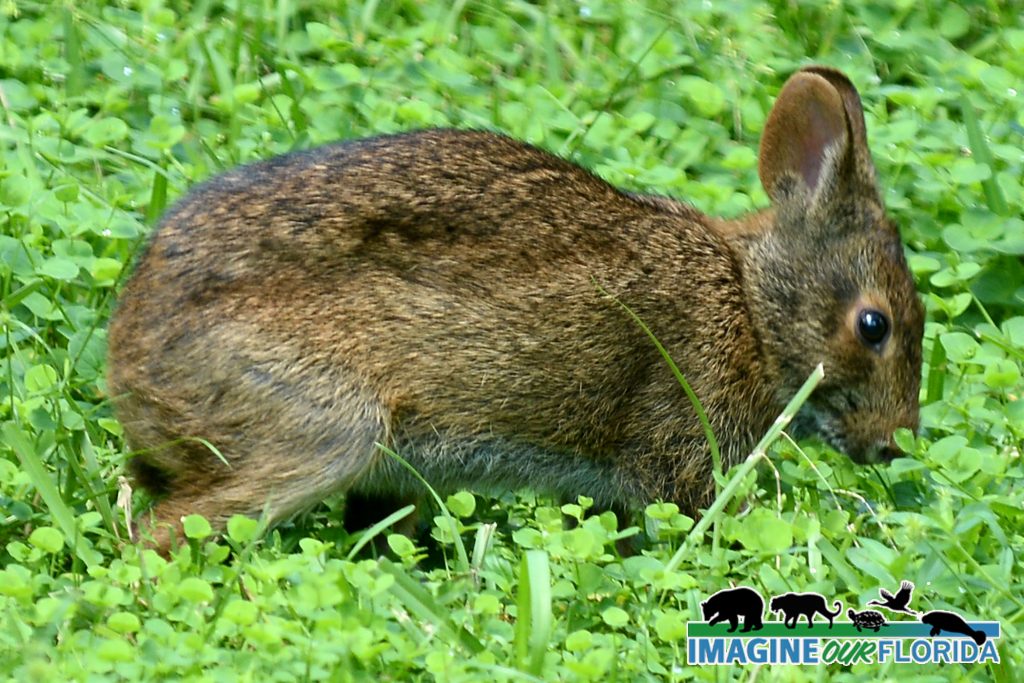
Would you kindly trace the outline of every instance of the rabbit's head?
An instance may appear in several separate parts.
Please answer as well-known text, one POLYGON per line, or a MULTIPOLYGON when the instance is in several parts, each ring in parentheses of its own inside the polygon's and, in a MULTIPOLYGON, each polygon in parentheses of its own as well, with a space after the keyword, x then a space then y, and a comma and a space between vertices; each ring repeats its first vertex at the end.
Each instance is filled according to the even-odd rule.
POLYGON ((864 118, 857 91, 841 72, 813 66, 794 75, 784 87, 768 119, 761 145, 759 174, 774 207, 741 242, 745 263, 744 274, 751 282, 766 350, 779 377, 780 400, 788 399, 818 362, 824 363, 825 378, 793 422, 797 434, 815 433, 860 462, 893 456, 892 433, 899 426, 917 430, 924 311, 911 278, 896 225, 886 214, 876 186, 874 167, 867 146, 864 118))

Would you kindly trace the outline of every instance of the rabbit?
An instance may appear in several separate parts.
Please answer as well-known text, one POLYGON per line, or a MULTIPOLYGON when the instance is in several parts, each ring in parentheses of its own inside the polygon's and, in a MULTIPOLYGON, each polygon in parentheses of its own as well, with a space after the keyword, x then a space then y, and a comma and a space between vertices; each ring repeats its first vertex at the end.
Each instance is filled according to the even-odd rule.
POLYGON ((672 198, 623 192, 571 162, 498 133, 437 129, 337 143, 240 167, 197 186, 166 213, 124 287, 109 327, 108 389, 131 450, 134 481, 157 498, 139 533, 165 555, 177 542, 182 516, 198 512, 220 529, 234 513, 280 521, 336 492, 347 492, 344 524, 359 526, 423 497, 422 485, 377 443, 396 450, 437 490, 503 491, 527 488, 571 499, 581 494, 622 515, 654 500, 671 501, 693 516, 714 497, 709 445, 693 407, 651 341, 615 300, 633 309, 671 354, 707 412, 727 466, 745 457, 815 366, 823 362, 826 376, 792 425, 798 436, 815 435, 858 461, 894 457, 893 430, 917 428, 923 313, 896 228, 879 196, 858 92, 840 71, 813 65, 790 76, 766 120, 757 169, 771 207, 738 220, 716 219, 672 198))

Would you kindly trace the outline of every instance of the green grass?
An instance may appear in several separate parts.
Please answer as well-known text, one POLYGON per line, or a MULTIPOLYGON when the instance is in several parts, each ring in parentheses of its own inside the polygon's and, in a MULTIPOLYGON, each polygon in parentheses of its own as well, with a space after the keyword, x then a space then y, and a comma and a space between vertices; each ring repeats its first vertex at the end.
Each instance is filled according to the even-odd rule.
POLYGON ((1022 365, 1024 354, 1024 32, 1020 3, 1006 2, 645 2, 411 2, 85 0, 0 3, 0 423, 0 675, 9 680, 527 680, 882 680, 917 674, 935 680, 1015 680, 1024 662, 1024 500, 1022 365), (588 500, 561 507, 525 492, 494 498, 457 493, 421 545, 391 536, 391 560, 371 560, 340 527, 338 498, 265 535, 255 520, 234 519, 225 538, 213 537, 202 520, 189 520, 189 542, 168 562, 125 542, 128 492, 121 480, 127 453, 104 386, 106 320, 130 262, 164 208, 193 184, 235 164, 338 139, 438 125, 499 129, 581 162, 618 185, 682 197, 710 213, 732 216, 768 203, 756 175, 756 145, 770 104, 787 74, 809 61, 830 64, 847 72, 864 95, 869 136, 890 211, 901 227, 927 311, 921 435, 899 435, 907 456, 885 466, 859 467, 819 444, 783 442, 730 480, 718 513, 697 526, 667 504, 649 507, 645 526, 653 539, 645 553, 622 561, 613 550, 622 532, 611 514, 587 515, 588 500), (1001 621, 1000 665, 709 670, 686 667, 683 624, 699 618, 699 601, 731 584, 753 585, 765 595, 812 590, 858 608, 901 579, 914 581, 916 609, 952 609, 971 619, 1001 621), (563 513, 581 519, 573 529, 563 528, 563 513))

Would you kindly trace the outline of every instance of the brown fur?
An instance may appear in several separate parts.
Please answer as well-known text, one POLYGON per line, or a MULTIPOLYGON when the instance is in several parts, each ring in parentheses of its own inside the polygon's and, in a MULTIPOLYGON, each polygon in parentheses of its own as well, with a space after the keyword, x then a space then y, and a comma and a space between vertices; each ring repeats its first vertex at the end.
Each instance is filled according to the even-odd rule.
POLYGON ((165 552, 183 514, 200 513, 219 526, 234 513, 282 518, 336 491, 350 491, 361 506, 417 500, 421 486, 373 445, 380 441, 400 451, 434 486, 499 490, 527 486, 619 507, 665 498, 693 514, 713 491, 708 447, 693 409, 647 337, 595 283, 634 309, 665 345, 704 404, 729 465, 744 457, 817 362, 825 362, 826 379, 796 424, 862 459, 888 445, 894 427, 916 427, 923 318, 897 234, 878 197, 857 93, 841 73, 815 66, 793 75, 780 95, 766 125, 759 169, 773 208, 737 222, 721 221, 667 198, 628 195, 567 161, 495 133, 436 130, 332 145, 236 169, 198 187, 168 212, 126 287, 110 327, 109 386, 131 447, 143 452, 131 462, 139 483, 164 496, 153 511, 155 543, 165 552), (857 302, 870 302, 891 318, 892 336, 879 350, 862 343, 856 333, 857 302))

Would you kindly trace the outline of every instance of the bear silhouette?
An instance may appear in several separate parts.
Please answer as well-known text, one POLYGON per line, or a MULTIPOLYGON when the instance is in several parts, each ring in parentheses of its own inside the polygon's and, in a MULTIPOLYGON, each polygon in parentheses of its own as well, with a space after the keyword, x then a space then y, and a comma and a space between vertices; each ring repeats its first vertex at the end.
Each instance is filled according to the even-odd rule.
POLYGON ((739 618, 743 618, 744 626, 741 632, 748 632, 752 630, 759 630, 763 627, 762 618, 764 607, 764 601, 760 594, 748 587, 739 587, 732 589, 724 589, 714 594, 701 604, 703 619, 708 622, 709 626, 726 621, 731 625, 727 632, 733 632, 737 630, 739 618))

